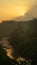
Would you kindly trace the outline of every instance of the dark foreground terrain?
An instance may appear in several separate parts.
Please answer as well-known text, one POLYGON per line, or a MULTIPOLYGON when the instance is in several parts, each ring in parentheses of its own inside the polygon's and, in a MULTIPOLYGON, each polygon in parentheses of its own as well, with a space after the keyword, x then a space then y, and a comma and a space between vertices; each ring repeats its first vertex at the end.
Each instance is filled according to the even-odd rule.
MULTIPOLYGON (((3 21, 3 23, 0 23, 0 42, 3 38, 7 38, 8 41, 8 40, 10 45, 11 45, 12 48, 13 48, 14 52, 13 55, 15 57, 15 59, 12 59, 8 57, 6 51, 3 49, 4 48, 4 46, 2 46, 2 44, 0 44, 0 65, 30 65, 31 64, 31 65, 37 65, 37 19, 33 19, 33 20, 27 21, 25 22, 26 21, 16 22, 16 21, 3 21), (27 60, 21 61, 19 62, 19 61, 16 61, 17 58, 21 56, 22 57, 25 58, 27 60)), ((3 41, 2 43, 4 43, 3 41)), ((6 44, 6 42, 5 43, 6 44)), ((8 42, 7 43, 8 43, 8 42)), ((6 47, 6 46, 5 46, 6 47)), ((8 48, 8 47, 7 48, 8 48)))

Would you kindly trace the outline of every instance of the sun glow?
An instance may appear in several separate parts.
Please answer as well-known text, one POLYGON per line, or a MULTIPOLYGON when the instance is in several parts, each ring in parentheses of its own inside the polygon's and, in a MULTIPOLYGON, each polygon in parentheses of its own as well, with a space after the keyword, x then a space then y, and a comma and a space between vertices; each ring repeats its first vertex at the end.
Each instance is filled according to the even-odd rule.
POLYGON ((10 6, 8 6, 1 8, 0 18, 0 22, 3 20, 10 20, 15 18, 19 16, 23 16, 29 11, 30 7, 31 6, 18 6, 20 5, 16 6, 8 5, 10 6))
POLYGON ((19 16, 20 15, 24 15, 26 12, 23 7, 18 7, 17 9, 18 11, 19 16))

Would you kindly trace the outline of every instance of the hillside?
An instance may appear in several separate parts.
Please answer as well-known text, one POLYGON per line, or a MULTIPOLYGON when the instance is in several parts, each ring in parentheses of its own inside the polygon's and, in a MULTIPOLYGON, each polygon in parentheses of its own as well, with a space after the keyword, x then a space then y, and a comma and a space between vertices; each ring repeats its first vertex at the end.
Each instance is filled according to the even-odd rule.
POLYGON ((25 21, 27 22, 23 21, 19 22, 21 21, 17 22, 15 21, 3 21, 3 23, 0 23, 0 39, 2 37, 6 37, 10 36, 11 32, 13 32, 15 28, 16 29, 17 28, 18 30, 18 26, 20 28, 19 29, 24 31, 24 32, 28 31, 28 32, 32 31, 30 32, 35 32, 35 30, 37 34, 37 19, 33 19, 35 20, 25 21), (23 28, 20 29, 21 26, 23 28), (20 22, 20 26, 19 24, 20 22))

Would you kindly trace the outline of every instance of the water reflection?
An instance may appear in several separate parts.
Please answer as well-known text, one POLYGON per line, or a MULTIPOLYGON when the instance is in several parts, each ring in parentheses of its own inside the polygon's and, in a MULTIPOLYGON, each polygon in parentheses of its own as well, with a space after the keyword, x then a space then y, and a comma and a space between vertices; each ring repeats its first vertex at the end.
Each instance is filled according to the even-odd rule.
POLYGON ((10 58, 13 58, 12 54, 13 52, 12 46, 9 44, 8 38, 2 38, 1 42, 0 40, 0 45, 6 50, 7 54, 10 58))

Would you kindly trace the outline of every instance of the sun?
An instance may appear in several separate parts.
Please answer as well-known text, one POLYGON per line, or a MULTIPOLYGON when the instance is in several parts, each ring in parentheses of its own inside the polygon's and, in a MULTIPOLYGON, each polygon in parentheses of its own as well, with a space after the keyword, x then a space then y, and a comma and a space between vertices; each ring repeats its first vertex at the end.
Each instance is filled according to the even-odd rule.
POLYGON ((18 12, 19 15, 24 15, 25 13, 24 8, 22 7, 19 7, 17 8, 18 12))
POLYGON ((24 15, 26 13, 22 10, 19 11, 20 15, 24 15))

